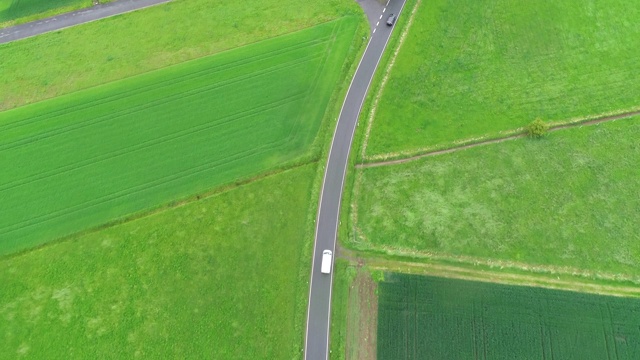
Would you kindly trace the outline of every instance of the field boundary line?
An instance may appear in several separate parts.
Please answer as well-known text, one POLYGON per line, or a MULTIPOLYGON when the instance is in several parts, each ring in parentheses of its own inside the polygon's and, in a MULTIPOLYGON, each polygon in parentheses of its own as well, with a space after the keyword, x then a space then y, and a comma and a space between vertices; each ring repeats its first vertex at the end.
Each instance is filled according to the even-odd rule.
MULTIPOLYGON (((11 149, 52 137, 63 135, 68 132, 105 122, 124 116, 129 116, 134 113, 150 109, 187 98, 201 95, 201 93, 220 89, 258 77, 271 74, 301 65, 322 57, 315 55, 274 65, 253 72, 235 76, 212 84, 204 85, 180 92, 175 92, 148 102, 141 102, 131 107, 124 107, 114 112, 107 112, 94 118, 89 117, 85 120, 78 121, 70 124, 37 133, 36 135, 0 144, 0 151, 11 149)), ((87 111, 99 106, 104 106, 112 102, 123 101, 127 104, 128 99, 117 95, 109 97, 115 99, 105 102, 100 99, 76 107, 70 106, 54 110, 56 115, 48 117, 51 113, 45 113, 36 117, 42 117, 45 122, 58 117, 63 117, 81 111, 87 111), (66 112, 63 110, 71 110, 66 112)), ((180 80, 152 90, 169 88, 184 81, 180 80)), ((22 124, 15 127, 21 127, 26 125, 22 124)))
MULTIPOLYGON (((429 251, 406 251, 398 249, 392 249, 385 247, 381 247, 380 250, 361 250, 363 256, 372 258, 388 256, 405 258, 409 259, 408 263, 413 262, 419 264, 423 261, 442 261, 461 264, 477 266, 484 266, 490 268, 497 268, 501 270, 510 269, 528 272, 534 274, 545 274, 554 276, 565 275, 597 280, 623 282, 630 282, 636 284, 640 284, 640 277, 609 273, 598 271, 587 270, 569 266, 562 266, 531 264, 527 263, 507 260, 494 259, 464 255, 449 255, 441 253, 429 251)), ((640 287, 633 287, 638 290, 640 294, 640 287)), ((404 263, 404 261, 395 261, 399 263, 404 263)))
POLYGON ((311 160, 295 164, 285 168, 275 169, 270 170, 249 178, 242 179, 226 184, 221 185, 207 191, 194 194, 178 199, 162 203, 155 207, 146 209, 117 218, 99 225, 56 238, 46 242, 18 251, 5 254, 0 254, 0 260, 16 257, 59 243, 72 240, 76 238, 112 227, 134 221, 176 208, 182 207, 197 201, 208 199, 263 179, 274 176, 312 164, 317 163, 319 159, 311 159, 311 160))
MULTIPOLYGON (((426 157, 435 156, 459 151, 467 149, 523 138, 528 135, 524 132, 524 128, 518 128, 509 132, 516 134, 509 135, 502 137, 480 140, 474 143, 475 138, 461 141, 462 144, 443 149, 433 150, 418 155, 414 155, 406 158, 395 159, 376 162, 356 164, 355 168, 367 168, 384 166, 400 164, 420 159, 426 157)), ((554 132, 560 130, 573 128, 579 126, 586 126, 633 117, 640 114, 640 110, 632 110, 616 114, 604 114, 563 122, 555 122, 549 123, 550 127, 548 132, 554 132)), ((395 154, 386 154, 379 157, 395 157, 395 154)))
POLYGON ((390 72, 394 65, 399 52, 403 45, 414 20, 417 10, 423 0, 417 0, 417 1, 413 8, 408 21, 400 37, 398 45, 395 50, 388 65, 385 69, 382 81, 381 81, 376 93, 371 110, 367 119, 367 126, 364 137, 362 146, 361 155, 362 160, 366 158, 366 149, 370 133, 378 104, 389 77, 390 72))
POLYGON ((607 285, 586 281, 561 279, 557 276, 553 278, 542 274, 521 274, 498 271, 491 269, 473 269, 461 266, 432 263, 426 263, 411 261, 392 260, 367 254, 360 254, 356 251, 341 248, 337 257, 346 259, 352 263, 365 266, 375 270, 388 271, 403 273, 431 275, 441 277, 514 285, 539 287, 606 295, 623 296, 633 296, 640 297, 640 288, 636 286, 618 285, 607 285))
MULTIPOLYGON (((79 106, 70 106, 60 107, 53 111, 43 113, 20 120, 0 124, 0 130, 13 129, 39 122, 50 121, 51 117, 70 114, 68 110, 75 112, 89 109, 98 105, 105 105, 115 101, 126 99, 131 93, 141 96, 151 91, 156 91, 160 88, 173 87, 180 84, 192 81, 202 76, 211 76, 217 73, 269 59, 311 46, 319 45, 330 39, 326 37, 292 44, 286 47, 267 51, 262 54, 246 57, 240 60, 231 61, 214 67, 208 66, 203 69, 188 72, 185 76, 163 79, 136 87, 129 87, 110 96, 102 97, 94 101, 84 103, 79 106)), ((61 96, 67 96, 71 94, 87 91, 104 86, 113 86, 118 83, 129 81, 140 77, 151 76, 151 74, 165 70, 179 68, 188 63, 204 62, 208 60, 212 61, 218 54, 212 54, 207 56, 180 63, 143 73, 72 92, 61 96)), ((220 82, 223 83, 246 78, 248 74, 241 74, 220 82)), ((6 111, 15 110, 53 99, 49 98, 30 104, 26 104, 6 111)), ((269 67, 278 68, 284 66, 281 62, 269 67)), ((205 87, 195 88, 188 91, 199 91, 205 87)), ((270 69, 266 68, 260 71, 265 71, 270 69)))
POLYGON ((220 119, 224 120, 214 123, 204 123, 180 130, 176 132, 167 134, 112 151, 84 159, 78 162, 69 164, 43 172, 37 173, 24 178, 17 179, 7 183, 0 184, 0 192, 30 184, 50 177, 59 175, 118 157, 142 150, 191 135, 203 131, 207 131, 237 121, 264 111, 272 110, 300 99, 305 95, 301 93, 288 98, 278 100, 278 101, 228 115, 220 119))

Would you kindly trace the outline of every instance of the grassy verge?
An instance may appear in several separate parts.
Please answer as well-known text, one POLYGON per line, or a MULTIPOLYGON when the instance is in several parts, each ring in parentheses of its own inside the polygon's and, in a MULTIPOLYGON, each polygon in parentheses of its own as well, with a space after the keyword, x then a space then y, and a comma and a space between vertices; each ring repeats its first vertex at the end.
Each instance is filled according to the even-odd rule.
POLYGON ((334 89, 340 82, 347 56, 358 26, 358 17, 345 17, 303 31, 247 46, 242 48, 28 106, 0 113, 0 127, 5 135, 0 144, 0 167, 8 169, 0 177, 0 196, 4 196, 0 211, 8 214, 0 222, 0 254, 19 250, 127 215, 224 184, 254 176, 269 169, 280 168, 308 153, 320 127, 334 89))
POLYGON ((637 334, 638 321, 637 309, 640 304, 640 299, 620 298, 519 286, 511 286, 401 274, 388 274, 379 285, 379 325, 378 360, 424 358, 461 359, 485 358, 496 359, 529 358, 596 359, 612 358, 619 359, 637 359, 639 344, 637 334))
POLYGON ((361 11, 355 2, 343 0, 332 0, 301 4, 296 0, 250 0, 241 2, 194 0, 179 0, 174 2, 15 42, 0 45, 0 110, 8 109, 164 67, 303 29, 347 15, 361 16, 361 11))
POLYGON ((375 359, 376 355, 377 327, 377 282, 372 279, 372 274, 368 268, 359 263, 355 264, 342 259, 336 262, 334 280, 332 307, 331 342, 331 359, 375 359))
POLYGON ((315 164, 287 171, 212 197, 134 221, 54 244, 22 255, 5 258, 0 261, 0 283, 4 284, 0 297, 0 337, 3 347, 0 358, 90 358, 105 356, 120 358, 159 358, 274 359, 298 357, 303 333, 299 323, 305 311, 308 275, 308 251, 312 237, 312 210, 316 199, 310 196, 317 168, 315 164))
POLYGON ((479 258, 498 264, 522 264, 543 269, 575 269, 601 278, 640 280, 636 259, 640 256, 640 239, 635 228, 640 212, 640 203, 636 195, 640 190, 636 164, 640 161, 640 148, 636 145, 640 132, 640 119, 636 117, 602 124, 557 131, 541 140, 520 139, 427 158, 403 164, 359 170, 351 227, 345 242, 352 248, 398 254, 469 259, 479 258))
POLYGON ((342 360, 346 359, 347 324, 348 322, 347 318, 349 313, 349 291, 355 277, 356 269, 347 260, 337 259, 334 263, 334 280, 333 285, 331 307, 330 350, 330 354, 329 358, 333 360, 342 360))
POLYGON ((607 0, 596 5, 577 0, 548 3, 526 3, 514 0, 482 0, 470 4, 449 0, 422 2, 418 9, 417 17, 397 58, 381 98, 366 149, 366 157, 381 158, 403 154, 419 153, 422 149, 442 147, 456 142, 495 137, 523 126, 539 117, 546 121, 561 122, 600 114, 619 113, 639 108, 640 89, 633 75, 640 70, 637 60, 639 48, 630 40, 640 36, 640 26, 633 20, 640 15, 640 9, 622 0, 607 0))

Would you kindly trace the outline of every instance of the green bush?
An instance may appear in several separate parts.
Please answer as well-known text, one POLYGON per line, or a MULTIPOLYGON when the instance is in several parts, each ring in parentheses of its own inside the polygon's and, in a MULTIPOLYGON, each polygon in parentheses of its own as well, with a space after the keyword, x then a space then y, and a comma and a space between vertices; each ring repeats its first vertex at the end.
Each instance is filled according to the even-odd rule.
POLYGON ((536 138, 540 138, 544 136, 548 133, 549 127, 549 125, 547 124, 539 118, 538 118, 532 122, 528 125, 527 126, 527 133, 529 137, 536 138))

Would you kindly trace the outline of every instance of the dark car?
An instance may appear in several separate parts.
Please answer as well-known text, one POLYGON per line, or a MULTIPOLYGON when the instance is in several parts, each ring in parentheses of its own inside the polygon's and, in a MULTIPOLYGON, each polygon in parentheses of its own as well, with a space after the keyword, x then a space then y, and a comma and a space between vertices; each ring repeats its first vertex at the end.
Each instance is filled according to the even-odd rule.
POLYGON ((387 19, 386 23, 388 26, 392 26, 395 22, 397 17, 396 15, 392 13, 392 15, 391 13, 387 19))

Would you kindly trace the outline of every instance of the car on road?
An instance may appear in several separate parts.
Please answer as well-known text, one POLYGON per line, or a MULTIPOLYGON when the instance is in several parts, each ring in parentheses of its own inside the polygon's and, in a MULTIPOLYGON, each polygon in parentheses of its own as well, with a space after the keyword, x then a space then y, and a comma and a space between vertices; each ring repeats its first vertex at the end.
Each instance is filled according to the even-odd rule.
POLYGON ((321 268, 321 272, 325 274, 329 274, 331 272, 332 260, 332 251, 330 250, 324 250, 323 253, 321 268))
POLYGON ((386 23, 388 26, 392 26, 395 22, 397 18, 397 16, 396 15, 392 13, 392 15, 391 13, 387 19, 386 23))

